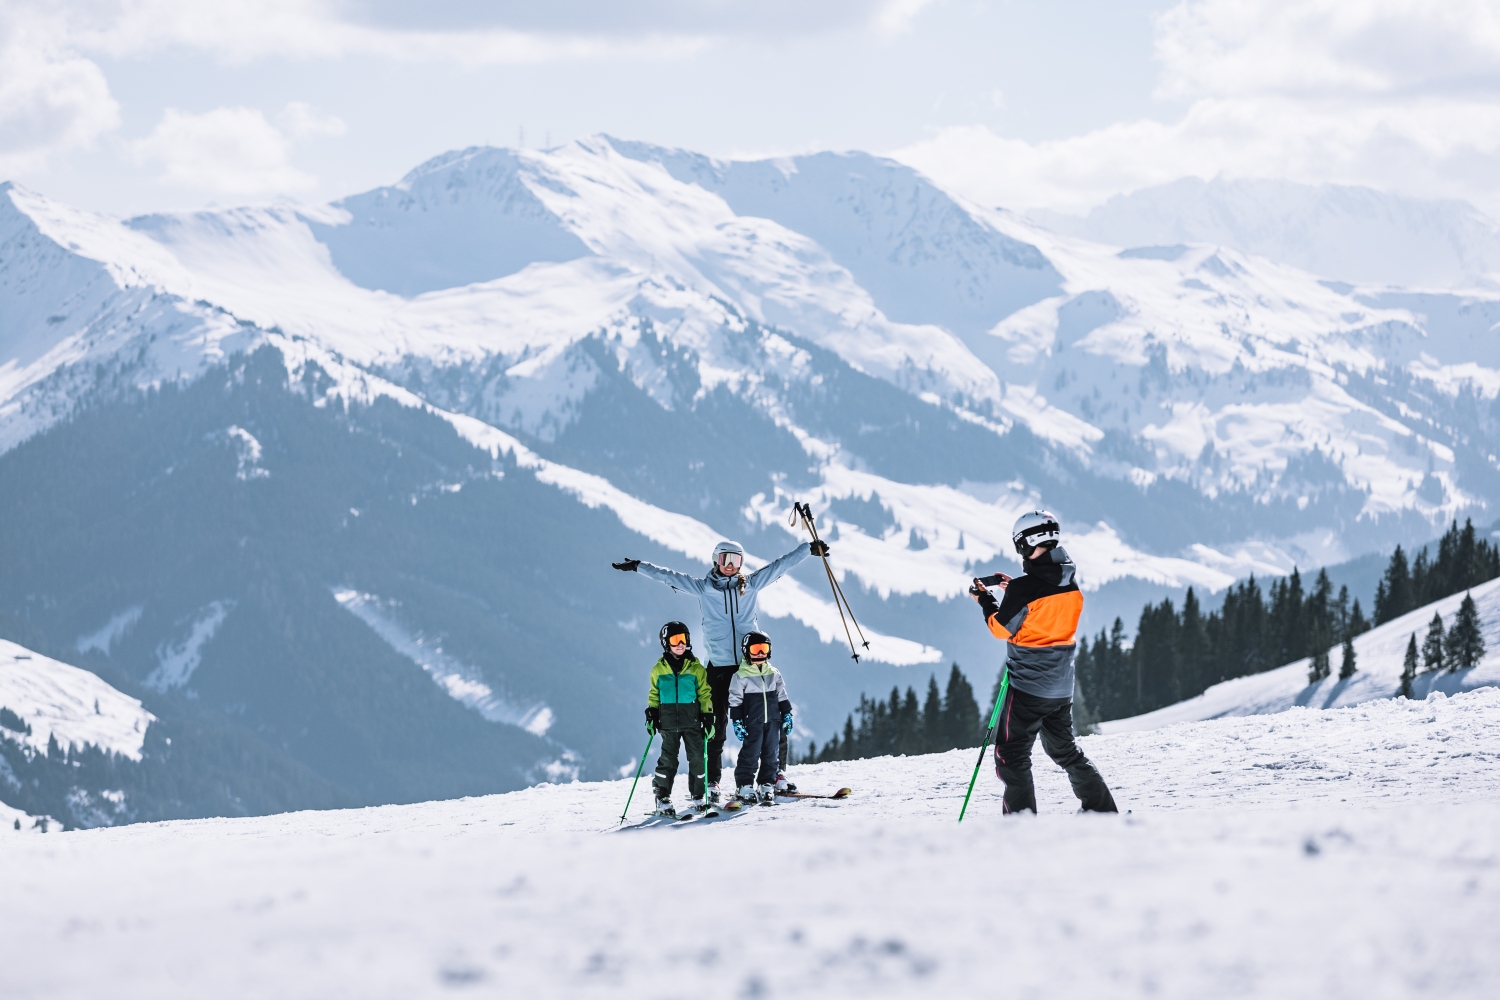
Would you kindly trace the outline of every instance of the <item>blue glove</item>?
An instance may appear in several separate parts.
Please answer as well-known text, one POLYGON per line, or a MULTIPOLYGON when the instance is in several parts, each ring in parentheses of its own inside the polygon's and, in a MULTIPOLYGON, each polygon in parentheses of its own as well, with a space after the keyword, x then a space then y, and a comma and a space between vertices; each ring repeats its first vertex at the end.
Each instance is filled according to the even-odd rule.
POLYGON ((742 720, 732 720, 732 727, 737 739, 743 742, 747 739, 747 730, 742 720))
POLYGON ((792 733, 793 729, 793 717, 791 713, 787 713, 783 715, 781 726, 782 731, 788 735, 792 733))

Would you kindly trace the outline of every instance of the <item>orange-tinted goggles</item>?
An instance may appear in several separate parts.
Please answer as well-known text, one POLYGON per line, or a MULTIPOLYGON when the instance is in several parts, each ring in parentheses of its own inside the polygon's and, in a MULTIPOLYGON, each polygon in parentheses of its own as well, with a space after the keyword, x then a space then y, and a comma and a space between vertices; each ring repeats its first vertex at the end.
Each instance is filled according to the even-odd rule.
POLYGON ((683 645, 688 645, 688 636, 685 634, 678 634, 668 637, 668 646, 683 645))
POLYGON ((748 650, 749 656, 753 658, 763 658, 769 655, 771 648, 770 643, 754 643, 749 645, 748 650))

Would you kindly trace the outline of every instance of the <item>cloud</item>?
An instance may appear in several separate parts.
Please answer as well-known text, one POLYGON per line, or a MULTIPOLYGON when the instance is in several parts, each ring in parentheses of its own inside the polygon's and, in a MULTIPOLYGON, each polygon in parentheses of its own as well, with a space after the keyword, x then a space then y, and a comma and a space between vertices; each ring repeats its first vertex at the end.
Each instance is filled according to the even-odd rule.
POLYGON ((810 35, 841 28, 867 28, 884 35, 903 32, 932 0, 688 0, 547 0, 433 0, 419 5, 400 0, 144 0, 98 0, 76 31, 82 46, 115 55, 135 55, 175 46, 209 52, 234 63, 269 57, 326 58, 363 54, 403 60, 460 63, 527 63, 617 55, 658 57, 681 55, 730 38, 747 36, 781 38, 810 35))
POLYGON ((276 122, 279 128, 293 139, 298 139, 321 136, 337 137, 343 135, 347 130, 346 124, 337 117, 320 111, 307 102, 290 102, 277 117, 276 122))
POLYGON ((21 4, 0 7, 0 170, 5 174, 38 168, 56 152, 86 146, 119 124, 119 108, 98 65, 72 51, 63 41, 62 25, 39 9, 21 4))
MULTIPOLYGON (((169 108, 151 134, 131 145, 138 162, 162 166, 162 181, 227 195, 288 195, 312 189, 317 179, 291 166, 292 140, 255 109, 231 106, 196 115, 169 108)), ((299 127, 323 128, 325 135, 333 122, 341 129, 342 122, 322 116, 306 104, 290 104, 278 118, 289 130, 299 127)))
POLYGON ((1192 175, 1207 178, 1220 175, 1359 184, 1424 196, 1464 198, 1500 215, 1500 8, 1491 0, 1458 0, 1436 5, 1394 0, 1202 0, 1177 5, 1157 21, 1156 56, 1162 66, 1158 94, 1188 102, 1176 121, 1137 120, 1054 141, 1031 142, 1005 137, 981 126, 949 128, 894 155, 951 188, 986 204, 1020 208, 1048 206, 1081 211, 1115 194, 1192 175))

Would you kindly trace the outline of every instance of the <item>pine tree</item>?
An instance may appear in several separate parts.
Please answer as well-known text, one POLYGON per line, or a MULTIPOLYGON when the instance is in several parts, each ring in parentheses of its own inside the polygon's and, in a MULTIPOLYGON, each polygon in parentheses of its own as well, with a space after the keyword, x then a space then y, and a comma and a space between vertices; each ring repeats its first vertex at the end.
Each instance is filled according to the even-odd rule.
POLYGON ((1349 617, 1347 630, 1349 635, 1357 636, 1369 630, 1371 626, 1364 616, 1358 597, 1353 600, 1352 610, 1349 617))
POLYGON ((1444 642, 1449 672, 1475 667, 1486 653, 1476 605, 1471 594, 1466 594, 1455 617, 1454 622, 1444 642))
POLYGON ((941 695, 934 675, 930 675, 928 688, 922 711, 921 733, 922 753, 940 752, 953 748, 945 744, 945 737, 941 695))
POLYGON ((975 699, 972 686, 955 661, 951 668, 944 699, 944 729, 947 748, 965 748, 977 745, 979 741, 980 711, 975 699))
POLYGON ((1312 657, 1308 675, 1308 684, 1314 684, 1328 677, 1331 672, 1330 657, 1327 649, 1323 649, 1312 657))
POLYGON ((1375 623, 1379 625, 1398 617, 1415 607, 1409 564, 1402 547, 1398 543, 1383 577, 1377 587, 1375 606, 1375 623))
POLYGON ((1435 612, 1422 647, 1422 652, 1424 671, 1429 672, 1441 669, 1444 664, 1444 629, 1440 613, 1435 612))
POLYGON ((1357 670, 1355 653, 1352 636, 1346 634, 1343 642, 1341 667, 1339 675, 1340 680, 1351 678, 1357 670))
POLYGON ((1417 673, 1418 659, 1418 651, 1415 633, 1411 633, 1405 653, 1401 678, 1400 696, 1410 699, 1413 695, 1412 683, 1417 673))

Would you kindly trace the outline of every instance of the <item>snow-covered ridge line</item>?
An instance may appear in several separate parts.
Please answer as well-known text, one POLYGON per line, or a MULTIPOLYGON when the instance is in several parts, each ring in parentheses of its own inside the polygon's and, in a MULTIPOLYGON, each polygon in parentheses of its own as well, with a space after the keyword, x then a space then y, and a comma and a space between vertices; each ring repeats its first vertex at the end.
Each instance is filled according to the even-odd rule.
MULTIPOLYGON (((295 383, 305 365, 316 364, 335 381, 323 399, 336 398, 365 404, 381 397, 428 413, 449 423, 462 438, 496 459, 507 454, 541 481, 572 495, 587 507, 610 509, 626 527, 670 549, 704 562, 723 534, 696 519, 651 505, 619 489, 602 477, 547 460, 510 435, 478 419, 438 408, 406 390, 344 361, 307 342, 272 334, 268 340, 281 350, 295 383)), ((784 577, 762 593, 763 608, 773 617, 792 617, 816 631, 824 642, 841 641, 843 631, 833 602, 817 597, 790 577, 784 577)), ((943 657, 941 651, 917 642, 867 629, 871 659, 898 665, 939 662, 943 657)), ((747 551, 746 566, 754 570, 768 561, 747 551)))
POLYGON ((1355 706, 1395 697, 1399 691, 1405 651, 1411 635, 1416 634, 1419 648, 1434 614, 1441 614, 1447 628, 1466 596, 1474 597, 1487 650, 1485 658, 1475 667, 1455 672, 1420 673, 1413 684, 1414 698, 1421 699, 1434 692, 1449 694, 1500 684, 1500 578, 1414 610, 1354 638, 1357 672, 1345 681, 1338 678, 1339 651, 1332 651, 1333 675, 1311 685, 1307 681, 1310 659, 1303 659, 1263 673, 1221 682, 1197 697, 1135 717, 1102 723, 1099 729, 1106 733, 1124 733, 1223 717, 1274 714, 1299 706, 1326 708, 1355 706))
POLYGON ((44 753, 52 737, 61 747, 90 745, 140 761, 147 729, 155 719, 139 701, 120 692, 89 671, 49 658, 10 641, 0 639, 0 705, 15 713, 31 730, 30 734, 1 728, 0 735, 44 753))

